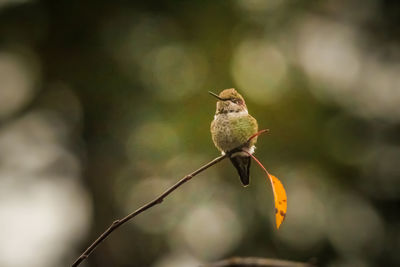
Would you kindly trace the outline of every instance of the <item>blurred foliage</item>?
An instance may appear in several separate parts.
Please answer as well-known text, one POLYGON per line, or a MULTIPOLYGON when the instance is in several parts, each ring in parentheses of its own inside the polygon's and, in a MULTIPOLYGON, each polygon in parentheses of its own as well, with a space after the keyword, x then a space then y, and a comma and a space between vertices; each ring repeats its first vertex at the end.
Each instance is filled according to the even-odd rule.
POLYGON ((274 229, 273 199, 271 189, 262 171, 253 163, 251 186, 243 189, 232 165, 225 161, 201 174, 168 198, 163 204, 140 216, 111 235, 89 258, 86 266, 189 266, 233 256, 252 256, 316 262, 322 266, 395 266, 400 264, 400 220, 398 207, 400 203, 400 31, 400 3, 394 1, 362 0, 318 1, 295 0, 177 1, 64 1, 0 0, 0 237, 0 266, 67 266, 115 219, 123 216, 150 200, 180 178, 215 157, 218 153, 211 141, 209 127, 215 111, 215 100, 206 93, 234 87, 245 97, 250 112, 258 121, 261 128, 269 128, 272 135, 260 137, 256 154, 269 171, 281 179, 288 191, 288 214, 279 232, 274 229))

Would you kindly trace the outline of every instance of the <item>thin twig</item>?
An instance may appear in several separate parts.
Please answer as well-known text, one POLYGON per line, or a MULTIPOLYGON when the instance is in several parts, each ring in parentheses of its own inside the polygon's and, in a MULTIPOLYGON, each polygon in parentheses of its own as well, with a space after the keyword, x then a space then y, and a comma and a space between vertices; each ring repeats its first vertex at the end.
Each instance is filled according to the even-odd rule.
POLYGON ((234 258, 227 259, 212 263, 200 266, 203 267, 310 267, 314 265, 306 263, 290 261, 264 258, 248 257, 243 258, 239 257, 232 257, 234 258))
POLYGON ((241 151, 244 146, 248 145, 251 140, 257 136, 261 134, 269 131, 267 128, 266 130, 262 130, 253 135, 248 139, 246 143, 232 150, 227 152, 223 155, 218 157, 206 164, 199 168, 199 169, 184 177, 168 189, 158 197, 152 201, 146 204, 130 214, 123 218, 115 221, 110 225, 108 229, 104 232, 83 252, 76 260, 72 265, 72 267, 76 267, 90 255, 100 243, 104 241, 114 230, 118 228, 125 223, 141 213, 154 206, 161 203, 164 199, 166 197, 175 190, 183 184, 198 174, 219 162, 233 154, 234 152, 241 151))
POLYGON ((269 129, 263 129, 261 130, 249 137, 248 141, 246 142, 248 143, 254 138, 264 133, 269 133, 269 129))
POLYGON ((141 213, 154 206, 161 203, 164 199, 166 197, 175 190, 183 184, 198 174, 212 166, 221 161, 230 155, 230 152, 218 157, 201 167, 199 169, 184 177, 168 189, 158 197, 152 201, 146 204, 130 214, 123 218, 115 221, 110 225, 108 229, 99 236, 76 260, 72 265, 72 267, 76 267, 89 256, 98 245, 111 234, 114 230, 118 228, 125 223, 141 213))

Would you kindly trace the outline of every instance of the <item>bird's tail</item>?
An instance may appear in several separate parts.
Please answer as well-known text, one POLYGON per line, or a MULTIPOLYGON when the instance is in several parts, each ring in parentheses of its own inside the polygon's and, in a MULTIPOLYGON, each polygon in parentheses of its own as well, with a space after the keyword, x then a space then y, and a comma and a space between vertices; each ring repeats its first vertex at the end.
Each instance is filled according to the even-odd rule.
POLYGON ((237 156, 233 157, 230 157, 230 160, 237 170, 240 177, 241 183, 242 181, 243 186, 248 186, 250 181, 249 172, 250 172, 251 158, 248 156, 237 156))

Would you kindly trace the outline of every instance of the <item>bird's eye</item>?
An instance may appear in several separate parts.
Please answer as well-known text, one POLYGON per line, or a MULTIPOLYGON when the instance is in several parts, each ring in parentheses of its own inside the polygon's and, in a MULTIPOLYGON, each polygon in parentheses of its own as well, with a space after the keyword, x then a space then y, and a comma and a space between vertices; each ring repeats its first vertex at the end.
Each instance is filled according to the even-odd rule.
POLYGON ((242 104, 242 100, 240 99, 231 99, 232 102, 236 104, 240 104, 238 105, 242 104))

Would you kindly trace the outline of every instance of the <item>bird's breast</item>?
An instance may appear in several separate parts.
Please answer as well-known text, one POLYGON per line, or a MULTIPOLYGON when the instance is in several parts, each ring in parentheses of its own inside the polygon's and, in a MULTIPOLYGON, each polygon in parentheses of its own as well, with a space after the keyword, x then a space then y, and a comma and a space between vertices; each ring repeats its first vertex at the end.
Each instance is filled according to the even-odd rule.
POLYGON ((215 115, 214 119, 211 125, 211 130, 213 142, 220 151, 225 152, 233 149, 245 143, 249 137, 253 134, 254 130, 249 128, 251 125, 251 117, 247 111, 231 112, 225 114, 221 114, 215 115))

